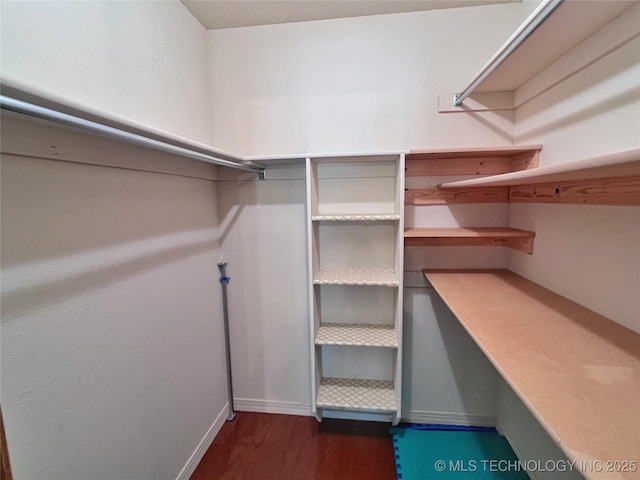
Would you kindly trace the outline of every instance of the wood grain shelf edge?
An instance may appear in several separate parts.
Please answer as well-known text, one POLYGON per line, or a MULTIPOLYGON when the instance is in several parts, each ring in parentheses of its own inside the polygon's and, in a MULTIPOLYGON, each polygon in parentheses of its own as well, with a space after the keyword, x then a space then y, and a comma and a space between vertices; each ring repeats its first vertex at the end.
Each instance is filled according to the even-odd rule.
MULTIPOLYGON (((640 462, 640 428, 640 410, 637 405, 640 392, 640 335, 616 323, 508 270, 427 270, 422 272, 440 297, 505 380, 570 460, 578 462, 626 460, 640 462), (616 411, 616 419, 605 414, 616 411)), ((637 472, 625 472, 621 476, 605 477, 594 471, 582 471, 586 478, 633 478, 637 472)))
POLYGON ((506 246, 528 254, 532 254, 534 242, 535 233, 533 232, 506 227, 468 227, 464 228, 412 228, 406 229, 404 234, 405 246, 506 246))

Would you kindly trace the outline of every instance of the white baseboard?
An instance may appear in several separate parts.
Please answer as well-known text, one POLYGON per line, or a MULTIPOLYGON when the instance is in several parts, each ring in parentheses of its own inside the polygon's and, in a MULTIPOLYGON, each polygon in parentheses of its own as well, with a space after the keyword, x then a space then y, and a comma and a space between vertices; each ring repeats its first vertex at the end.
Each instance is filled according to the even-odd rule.
POLYGON ((280 401, 273 401, 261 399, 250 399, 236 398, 234 401, 234 406, 235 410, 240 411, 264 413, 283 414, 305 416, 312 416, 311 407, 309 403, 303 403, 280 401))
POLYGON ((468 414, 448 412, 443 412, 415 410, 403 411, 401 421, 408 423, 433 424, 454 425, 486 426, 491 427, 496 426, 496 417, 489 415, 468 414))
MULTIPOLYGON (((408 411, 403 411, 401 421, 412 423, 430 423, 450 425, 461 425, 488 426, 492 427, 496 426, 496 417, 489 415, 466 414, 446 412, 425 411, 417 410, 412 410, 408 411)), ((273 401, 261 399, 255 399, 235 398, 234 405, 236 411, 295 415, 306 416, 313 416, 310 404, 306 403, 302 403, 281 401, 273 401)), ((343 418, 327 410, 323 416, 330 418, 343 418)), ((363 418, 363 420, 373 420, 373 418, 363 418)))
POLYGON ((175 480, 189 480, 194 471, 216 436, 224 424, 229 413, 228 402, 224 407, 208 430, 187 462, 175 480))
MULTIPOLYGON (((503 435, 507 440, 511 447, 515 452, 518 459, 522 460, 526 458, 521 451, 503 422, 498 418, 496 421, 496 428, 499 434, 503 435)), ((538 480, 536 472, 532 471, 527 471, 528 476, 532 480, 538 480)))

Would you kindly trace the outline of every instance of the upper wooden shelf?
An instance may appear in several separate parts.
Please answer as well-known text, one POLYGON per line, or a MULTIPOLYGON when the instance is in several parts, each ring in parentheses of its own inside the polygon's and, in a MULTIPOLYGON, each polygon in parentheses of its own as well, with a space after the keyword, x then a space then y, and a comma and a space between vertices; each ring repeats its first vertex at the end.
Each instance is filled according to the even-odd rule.
POLYGON ((537 168, 530 170, 507 173, 479 178, 445 183, 440 185, 439 188, 457 188, 480 187, 510 186, 527 185, 554 182, 595 179, 640 176, 640 148, 612 154, 594 157, 588 159, 570 162, 558 165, 537 168))
POLYGON ((470 228, 412 228, 406 229, 404 234, 405 246, 506 246, 529 254, 533 254, 533 244, 536 233, 507 227, 480 227, 470 228))
MULTIPOLYGON (((640 464, 640 335, 614 322, 509 271, 503 270, 481 271, 425 271, 425 276, 467 331, 511 387, 567 456, 579 465, 593 465, 597 460, 602 465, 619 460, 640 464)), ((623 472, 621 466, 613 474, 586 468, 581 473, 588 479, 622 478, 637 479, 638 473, 629 467, 623 472)))
POLYGON ((413 150, 405 156, 405 176, 413 176, 460 175, 493 175, 535 168, 539 165, 539 156, 542 146, 537 144, 532 146, 514 146, 486 148, 425 150, 413 150))
POLYGON ((475 91, 480 92, 514 91, 523 85, 529 80, 561 57, 582 43, 589 37, 622 14, 637 2, 631 1, 585 1, 567 0, 511 54, 500 65, 475 91))

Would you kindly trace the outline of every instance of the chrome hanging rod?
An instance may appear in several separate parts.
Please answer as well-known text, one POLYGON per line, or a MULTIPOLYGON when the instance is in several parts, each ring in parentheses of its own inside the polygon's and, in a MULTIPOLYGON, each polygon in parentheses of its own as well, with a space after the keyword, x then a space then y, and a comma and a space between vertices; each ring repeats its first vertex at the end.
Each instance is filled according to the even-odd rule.
POLYGON ((501 48, 485 65, 466 88, 460 93, 455 94, 453 104, 456 107, 461 106, 464 100, 476 90, 505 60, 512 53, 559 7, 566 0, 544 0, 507 41, 501 48))
POLYGON ((245 165, 206 154, 140 135, 64 113, 5 96, 0 95, 0 108, 12 112, 88 131, 112 138, 135 145, 153 149, 210 164, 232 168, 258 174, 262 181, 265 177, 265 168, 252 165, 245 165))

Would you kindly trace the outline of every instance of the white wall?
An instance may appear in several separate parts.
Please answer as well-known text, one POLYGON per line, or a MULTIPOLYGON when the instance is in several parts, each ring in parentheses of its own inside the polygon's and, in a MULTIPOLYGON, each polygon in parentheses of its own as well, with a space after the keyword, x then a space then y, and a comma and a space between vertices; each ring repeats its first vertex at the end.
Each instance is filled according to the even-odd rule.
MULTIPOLYGON (((220 245, 215 167, 36 123, 27 122, 3 113, 1 174, 2 240, 2 406, 13 470, 17 479, 186 479, 225 418, 227 398, 218 261, 220 245)), ((2 74, 42 89, 200 141, 211 141, 205 31, 179 2, 1 2, 2 74)))
MULTIPOLYGON (((12 464, 16 478, 47 479, 175 479, 226 406, 226 383, 217 264, 219 252, 216 184, 209 180, 39 159, 26 151, 22 155, 2 154, 2 404, 12 464)), ((91 138, 59 131, 52 132, 64 152, 64 144, 84 142, 108 152, 120 153, 106 141, 97 145, 91 138)), ((37 143, 38 131, 29 133, 29 123, 19 127, 37 143)), ((154 154, 129 148, 129 156, 154 154)), ((10 144, 12 139, 4 137, 1 142, 10 144)))
POLYGON ((418 275, 407 274, 405 280, 404 299, 403 422, 480 425, 495 425, 499 383, 497 372, 434 290, 418 275))
MULTIPOLYGON (((510 114, 446 115, 437 114, 438 95, 462 87, 534 6, 528 3, 394 15, 209 31, 210 67, 214 141, 219 148, 251 154, 276 154, 310 152, 360 152, 396 149, 511 144, 513 127, 510 114)), ((231 299, 233 363, 239 409, 308 413, 310 400, 306 270, 304 171, 299 167, 283 168, 274 173, 270 168, 266 182, 244 180, 223 182, 220 189, 220 217, 224 231, 223 248, 237 279, 231 299)), ((483 422, 496 416, 490 394, 496 372, 482 364, 476 351, 459 338, 445 346, 442 333, 456 328, 451 318, 440 319, 422 290, 417 290, 405 307, 405 317, 411 319, 416 332, 405 355, 403 411, 423 420, 438 418, 454 422, 468 417, 483 422), (462 386, 475 371, 486 384, 462 386)), ((507 225, 508 205, 409 208, 406 226, 507 225)), ((407 249, 404 268, 415 271, 428 266, 507 266, 508 254, 501 248, 460 248, 428 249, 407 249)))
MULTIPOLYGON (((640 332, 640 208, 619 206, 519 205, 513 204, 510 213, 510 226, 534 230, 537 234, 533 256, 512 255, 510 266, 513 270, 629 328, 640 332)), ((544 145, 541 157, 541 165, 551 165, 640 147, 640 39, 637 38, 516 111, 515 143, 540 143, 544 145)))
POLYGON ((268 179, 264 181, 223 181, 219 183, 219 212, 222 248, 222 258, 229 263, 228 272, 232 279, 229 286, 229 306, 235 405, 240 410, 281 412, 310 415, 310 385, 308 299, 306 260, 305 179, 304 165, 290 167, 284 166, 268 169, 268 179))
POLYGON ((496 5, 412 13, 209 31, 209 40, 214 128, 214 142, 218 147, 251 155, 314 152, 382 151, 395 149, 509 144, 512 139, 511 113, 489 113, 466 115, 438 115, 437 110, 438 95, 463 88, 489 57, 503 42, 534 6, 533 1, 522 4, 496 5))
POLYGON ((0 4, 1 70, 3 75, 73 100, 195 140, 207 143, 212 141, 207 54, 206 31, 179 1, 38 1, 28 2, 3 0, 0 4))

